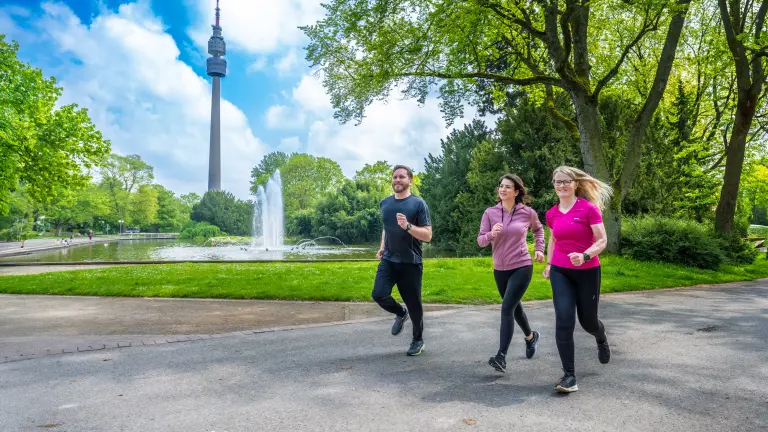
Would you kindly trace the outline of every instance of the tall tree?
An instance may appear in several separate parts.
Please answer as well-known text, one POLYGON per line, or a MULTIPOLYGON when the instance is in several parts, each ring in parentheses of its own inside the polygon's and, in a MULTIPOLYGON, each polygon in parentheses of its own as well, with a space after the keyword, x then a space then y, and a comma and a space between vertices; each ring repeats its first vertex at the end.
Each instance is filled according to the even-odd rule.
POLYGON ((605 214, 610 250, 618 250, 621 202, 634 180, 639 162, 645 130, 665 90, 690 0, 648 0, 632 2, 617 0, 596 3, 585 0, 538 0, 527 2, 499 0, 440 1, 396 0, 385 2, 334 0, 324 6, 327 11, 325 18, 315 25, 302 28, 310 39, 306 58, 324 73, 324 84, 330 94, 337 120, 347 121, 353 118, 362 121, 364 108, 375 101, 386 98, 395 87, 405 95, 423 102, 440 81, 441 107, 448 122, 461 114, 465 102, 483 106, 489 99, 506 103, 509 86, 543 86, 553 116, 564 123, 579 142, 585 170, 615 186, 616 194, 605 214), (607 165, 598 110, 600 93, 612 84, 629 56, 635 56, 639 44, 664 24, 668 26, 659 55, 645 56, 645 62, 655 64, 655 75, 647 87, 644 102, 635 115, 635 124, 628 139, 620 169, 615 176, 607 165), (555 110, 552 103, 555 88, 560 88, 570 96, 576 115, 576 123, 555 110))
POLYGON ((718 0, 718 4, 725 36, 735 67, 737 91, 737 104, 733 128, 727 145, 724 180, 715 216, 715 227, 720 232, 729 233, 733 231, 747 141, 758 106, 766 78, 766 59, 768 55, 768 41, 764 32, 765 20, 768 9, 768 0, 757 1, 749 0, 743 2, 739 0, 718 0))
POLYGON ((257 166, 252 169, 251 176, 251 192, 255 195, 259 186, 265 185, 266 183, 276 170, 280 169, 287 163, 290 156, 283 152, 275 151, 265 155, 257 166))
POLYGON ((345 178, 339 165, 333 160, 323 157, 317 157, 306 154, 293 154, 281 169, 281 175, 283 187, 283 197, 286 213, 309 209, 318 200, 331 193, 338 191, 343 184, 345 178))
POLYGON ((146 228, 152 225, 156 222, 159 205, 158 200, 159 191, 150 185, 142 184, 137 189, 131 196, 127 210, 126 226, 142 227, 146 228))
POLYGON ((110 154, 107 160, 100 169, 101 179, 101 184, 108 192, 111 198, 114 211, 118 218, 126 219, 128 216, 126 213, 130 203, 130 198, 135 189, 139 188, 143 185, 149 185, 154 178, 153 167, 142 160, 139 155, 133 155, 123 156, 115 154, 110 154))
POLYGON ((23 63, 17 57, 18 43, 6 43, 4 34, 0 34, 0 214, 8 214, 10 195, 21 182, 25 183, 28 195, 39 201, 50 201, 61 188, 72 189, 84 188, 89 184, 90 176, 89 170, 100 162, 109 152, 110 145, 92 123, 85 109, 79 109, 75 103, 56 107, 62 91, 53 78, 45 78, 40 70, 23 63))
MULTIPOLYGON (((436 244, 452 249, 456 249, 460 241, 463 221, 456 217, 456 213, 459 209, 458 196, 469 191, 468 173, 470 168, 470 160, 475 149, 482 143, 492 138, 493 133, 482 121, 476 120, 459 130, 453 130, 445 140, 441 140, 441 154, 435 155, 429 154, 425 160, 425 170, 421 177, 422 183, 422 196, 429 205, 436 244)), ((473 229, 478 224, 472 223, 473 229)))
POLYGON ((191 220, 198 222, 207 222, 218 227, 223 231, 230 235, 236 235, 245 236, 251 234, 252 228, 253 206, 248 202, 239 200, 230 192, 217 190, 206 192, 199 203, 195 204, 191 215, 191 220))
POLYGON ((354 178, 355 183, 360 187, 366 183, 371 190, 380 193, 382 199, 391 192, 392 170, 392 166, 387 163, 387 161, 378 161, 373 164, 365 164, 363 168, 357 171, 354 178))

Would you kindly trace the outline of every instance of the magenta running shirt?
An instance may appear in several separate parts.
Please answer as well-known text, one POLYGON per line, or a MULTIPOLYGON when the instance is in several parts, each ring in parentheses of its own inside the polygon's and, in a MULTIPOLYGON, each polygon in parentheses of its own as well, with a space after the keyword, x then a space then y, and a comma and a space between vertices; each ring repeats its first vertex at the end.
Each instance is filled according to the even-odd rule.
POLYGON ((551 262, 555 266, 574 269, 588 269, 600 266, 598 256, 593 257, 587 262, 578 267, 572 264, 568 255, 573 252, 583 253, 593 245, 595 240, 591 225, 599 224, 603 222, 599 209, 592 203, 582 198, 577 198, 576 203, 565 214, 560 211, 557 204, 546 212, 546 222, 556 240, 551 262))

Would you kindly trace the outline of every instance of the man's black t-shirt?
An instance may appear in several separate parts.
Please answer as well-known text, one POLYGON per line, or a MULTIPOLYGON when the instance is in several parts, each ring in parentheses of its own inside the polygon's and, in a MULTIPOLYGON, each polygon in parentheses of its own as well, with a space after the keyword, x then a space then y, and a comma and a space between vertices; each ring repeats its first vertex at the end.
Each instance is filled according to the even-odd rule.
POLYGON ((393 195, 381 200, 381 208, 383 224, 385 235, 385 250, 382 258, 392 262, 417 264, 422 262, 422 242, 414 237, 397 223, 397 213, 402 213, 411 224, 418 227, 431 226, 431 222, 428 207, 424 200, 414 195, 410 195, 403 199, 396 199, 393 195))

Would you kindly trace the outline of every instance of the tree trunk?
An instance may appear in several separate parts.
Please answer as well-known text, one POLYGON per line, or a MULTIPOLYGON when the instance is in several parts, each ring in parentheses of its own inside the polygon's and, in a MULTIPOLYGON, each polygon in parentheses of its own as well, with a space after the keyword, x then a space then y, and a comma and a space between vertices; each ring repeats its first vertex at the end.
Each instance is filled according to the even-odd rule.
POLYGON ((645 139, 647 129, 658 106, 664 94, 675 57, 687 13, 690 0, 679 0, 678 4, 681 8, 671 19, 663 48, 659 60, 654 81, 641 110, 636 117, 632 128, 628 136, 620 179, 614 186, 614 193, 620 201, 614 205, 620 211, 623 200, 634 182, 640 165, 642 153, 642 145, 645 139))
POLYGON ((679 0, 679 5, 684 7, 671 18, 663 49, 659 60, 653 84, 642 108, 636 117, 632 128, 628 136, 620 177, 617 181, 613 183, 614 194, 604 214, 604 222, 608 236, 608 245, 606 249, 611 252, 618 252, 620 248, 621 236, 621 218, 623 201, 634 182, 640 165, 642 153, 642 145, 645 139, 647 129, 665 91, 674 61, 690 0, 679 0))
MULTIPOLYGON (((605 159, 602 146, 600 124, 596 101, 590 96, 578 91, 570 91, 576 113, 580 136, 580 146, 585 171, 608 184, 612 183, 605 159)), ((602 214, 606 230, 607 240, 606 252, 617 253, 619 249, 621 229, 621 211, 620 207, 621 199, 617 208, 612 204, 615 199, 608 203, 602 214)))
POLYGON ((715 215, 715 227, 717 231, 730 234, 733 230, 741 175, 743 167, 747 137, 755 114, 756 97, 751 97, 740 90, 735 118, 735 122, 729 142, 726 154, 724 181, 715 215))
POLYGON ((604 181, 611 182, 604 156, 601 136, 600 121, 596 102, 588 95, 580 91, 569 91, 574 105, 579 132, 580 140, 580 147, 583 160, 584 170, 597 178, 604 181))
MULTIPOLYGON (((744 22, 740 21, 741 2, 730 2, 730 10, 725 0, 718 0, 718 4, 727 42, 735 63, 738 91, 736 112, 734 125, 726 152, 726 163, 723 184, 718 205, 715 214, 715 229, 722 233, 732 233, 734 226, 734 221, 747 138, 757 107, 758 96, 761 92, 766 77, 761 56, 750 56, 741 37, 746 35, 744 22)), ((763 0, 754 22, 754 40, 759 42, 768 9, 768 0, 763 0)))

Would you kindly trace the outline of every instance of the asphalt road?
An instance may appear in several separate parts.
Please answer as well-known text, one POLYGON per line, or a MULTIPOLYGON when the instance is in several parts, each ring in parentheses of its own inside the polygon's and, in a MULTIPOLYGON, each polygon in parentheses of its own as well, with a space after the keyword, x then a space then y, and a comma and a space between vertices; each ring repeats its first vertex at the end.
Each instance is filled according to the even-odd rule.
POLYGON ((426 317, 424 355, 415 358, 405 357, 410 326, 398 337, 389 336, 389 319, 168 344, 53 356, 0 364, 0 430, 5 431, 367 431, 517 430, 534 431, 570 430, 589 431, 766 431, 768 422, 768 280, 740 285, 603 296, 600 309, 614 354, 609 365, 599 364, 594 339, 577 327, 576 335, 578 392, 564 397, 553 392, 553 386, 561 374, 554 338, 554 317, 550 302, 525 304, 533 327, 543 333, 538 353, 532 360, 525 360, 521 332, 514 334, 506 376, 494 372, 485 362, 496 351, 499 308, 491 307, 433 312, 426 317))

